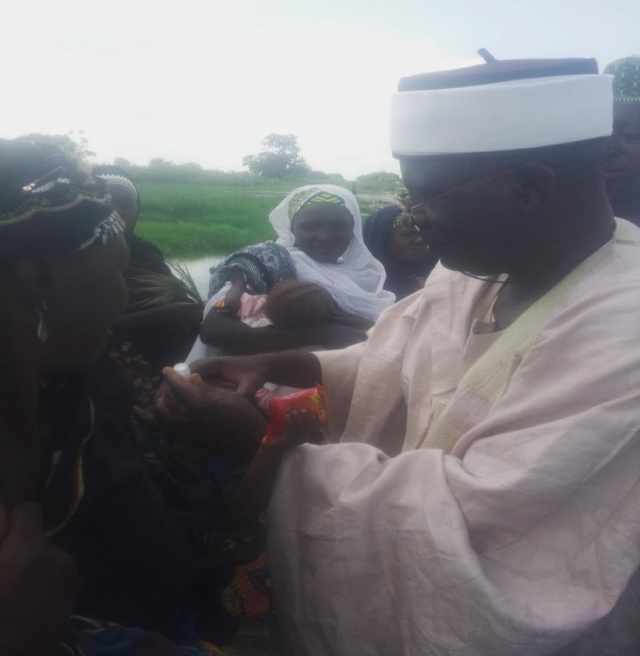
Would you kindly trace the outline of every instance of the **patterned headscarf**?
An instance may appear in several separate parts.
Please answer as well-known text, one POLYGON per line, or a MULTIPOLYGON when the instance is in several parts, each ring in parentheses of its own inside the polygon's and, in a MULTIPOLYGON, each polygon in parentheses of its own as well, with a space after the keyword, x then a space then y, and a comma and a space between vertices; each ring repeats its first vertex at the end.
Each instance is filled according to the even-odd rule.
POLYGON ((614 76, 613 84, 614 104, 625 104, 640 103, 640 56, 630 56, 625 58, 617 60, 609 64, 604 70, 604 74, 609 74, 614 76))
POLYGON ((328 192, 316 187, 312 187, 300 191, 294 194, 289 203, 288 212, 289 219, 292 220, 297 213, 305 207, 312 204, 324 204, 335 205, 347 208, 344 199, 334 193, 328 192))
POLYGON ((92 178, 80 170, 77 162, 60 150, 28 142, 0 140, 0 261, 16 261, 29 257, 53 253, 66 253, 78 251, 102 244, 124 232, 123 221, 111 206, 105 183, 92 178))

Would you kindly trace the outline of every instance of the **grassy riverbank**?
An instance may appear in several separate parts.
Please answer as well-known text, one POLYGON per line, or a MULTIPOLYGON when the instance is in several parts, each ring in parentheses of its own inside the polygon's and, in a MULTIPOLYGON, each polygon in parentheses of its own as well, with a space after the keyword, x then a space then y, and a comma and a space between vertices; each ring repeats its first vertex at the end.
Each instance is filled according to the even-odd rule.
MULTIPOLYGON (((237 173, 237 179, 231 177, 216 184, 209 181, 180 181, 170 182, 140 181, 139 186, 142 202, 142 211, 136 231, 142 238, 147 239, 160 247, 167 257, 188 257, 209 254, 227 254, 243 246, 273 238, 274 234, 268 222, 268 213, 294 188, 308 182, 290 182, 247 177, 237 173)), ((392 198, 387 190, 369 189, 358 197, 364 217, 377 207, 392 198)))

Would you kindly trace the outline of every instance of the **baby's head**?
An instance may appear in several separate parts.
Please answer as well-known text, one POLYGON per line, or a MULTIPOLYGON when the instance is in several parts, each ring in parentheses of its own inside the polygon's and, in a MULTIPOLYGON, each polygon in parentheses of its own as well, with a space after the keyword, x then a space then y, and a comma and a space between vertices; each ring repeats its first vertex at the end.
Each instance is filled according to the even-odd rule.
POLYGON ((330 293, 320 285, 294 280, 289 280, 275 286, 268 294, 265 306, 265 314, 276 326, 288 328, 299 328, 311 325, 330 323, 335 303, 330 293))

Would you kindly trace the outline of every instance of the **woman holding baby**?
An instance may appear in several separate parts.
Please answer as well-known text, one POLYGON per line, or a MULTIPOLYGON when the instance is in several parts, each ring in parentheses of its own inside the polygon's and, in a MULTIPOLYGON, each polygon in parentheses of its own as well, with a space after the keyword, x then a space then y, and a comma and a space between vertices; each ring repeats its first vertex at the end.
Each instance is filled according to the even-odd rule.
POLYGON ((343 347, 364 340, 366 331, 395 299, 392 293, 384 289, 385 275, 383 266, 370 254, 362 239, 362 220, 356 199, 349 191, 334 185, 311 185, 298 188, 289 194, 270 215, 270 221, 278 236, 277 241, 251 246, 235 253, 212 272, 209 301, 199 339, 189 357, 190 361, 222 353, 245 354, 285 350, 293 348, 332 348, 343 347))

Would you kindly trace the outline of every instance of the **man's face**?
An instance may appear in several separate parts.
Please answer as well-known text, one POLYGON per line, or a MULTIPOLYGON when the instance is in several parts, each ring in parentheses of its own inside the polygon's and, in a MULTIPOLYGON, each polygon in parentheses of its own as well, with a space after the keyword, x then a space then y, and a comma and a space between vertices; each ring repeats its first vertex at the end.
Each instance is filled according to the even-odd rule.
POLYGON ((636 104, 623 104, 614 106, 614 121, 613 132, 605 171, 607 188, 614 210, 619 212, 621 208, 628 208, 631 201, 640 212, 640 103, 636 104))
POLYGON ((438 256, 445 267, 478 275, 489 275, 509 271, 528 241, 525 231, 529 224, 518 220, 517 207, 514 202, 512 171, 501 168, 496 162, 458 157, 442 158, 434 157, 417 160, 401 159, 402 179, 409 192, 412 205, 435 199, 414 212, 415 221, 430 249, 438 256))

